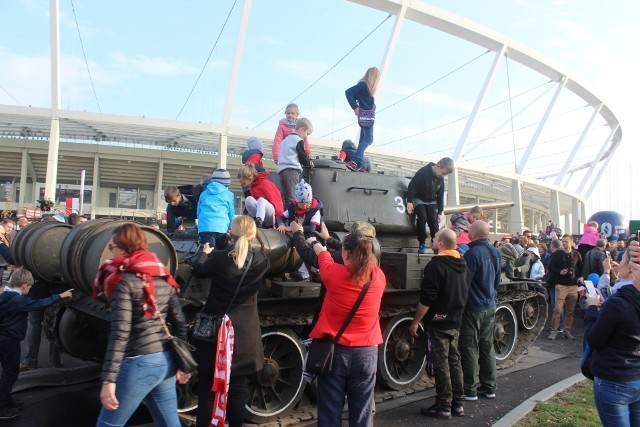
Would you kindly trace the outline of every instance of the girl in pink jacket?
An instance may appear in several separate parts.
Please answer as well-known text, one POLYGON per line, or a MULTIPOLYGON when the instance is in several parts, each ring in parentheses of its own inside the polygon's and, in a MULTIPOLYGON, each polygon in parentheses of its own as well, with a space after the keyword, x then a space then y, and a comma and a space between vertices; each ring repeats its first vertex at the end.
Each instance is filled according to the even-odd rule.
POLYGON ((596 247, 597 242, 600 237, 598 231, 599 225, 596 221, 592 221, 585 224, 584 223, 583 234, 579 241, 577 250, 581 255, 583 259, 588 251, 596 247))
MULTIPOLYGON (((272 153, 274 161, 277 165, 279 154, 279 148, 282 141, 290 134, 294 131, 296 122, 299 115, 299 109, 296 103, 290 103, 285 109, 285 118, 281 119, 277 129, 272 147, 272 153)), ((304 150, 308 157, 311 157, 311 153, 307 137, 304 140, 304 150)))

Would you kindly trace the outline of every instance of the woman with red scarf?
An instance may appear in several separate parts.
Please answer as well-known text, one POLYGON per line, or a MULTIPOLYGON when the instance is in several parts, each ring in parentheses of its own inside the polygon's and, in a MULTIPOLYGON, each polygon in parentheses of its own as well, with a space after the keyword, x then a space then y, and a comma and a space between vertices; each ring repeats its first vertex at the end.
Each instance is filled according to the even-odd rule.
POLYGON ((94 298, 104 297, 112 308, 109 339, 101 375, 102 387, 100 394, 102 407, 96 426, 123 426, 144 399, 156 425, 179 427, 180 423, 177 412, 176 379, 182 384, 187 382, 190 375, 177 370, 171 354, 169 341, 155 309, 156 305, 173 329, 173 334, 186 340, 185 319, 177 293, 180 288, 163 264, 154 253, 148 251, 147 241, 141 229, 133 223, 128 223, 116 228, 108 245, 113 257, 100 267, 94 285, 94 298))

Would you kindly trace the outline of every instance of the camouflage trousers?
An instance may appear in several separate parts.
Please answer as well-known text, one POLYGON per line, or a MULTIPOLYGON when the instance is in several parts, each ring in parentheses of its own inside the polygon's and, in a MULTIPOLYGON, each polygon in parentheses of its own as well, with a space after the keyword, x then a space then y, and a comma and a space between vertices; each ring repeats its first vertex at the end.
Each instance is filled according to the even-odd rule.
POLYGON ((454 329, 442 330, 434 328, 429 328, 434 359, 436 390, 436 402, 437 406, 445 410, 450 411, 452 406, 458 407, 464 402, 463 395, 463 374, 460 355, 458 348, 459 334, 459 329, 454 329))

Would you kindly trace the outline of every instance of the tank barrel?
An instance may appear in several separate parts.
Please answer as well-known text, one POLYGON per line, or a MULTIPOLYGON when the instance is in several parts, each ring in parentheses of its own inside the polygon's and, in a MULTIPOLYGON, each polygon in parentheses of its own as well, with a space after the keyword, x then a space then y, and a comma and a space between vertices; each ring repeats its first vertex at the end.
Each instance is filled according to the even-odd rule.
POLYGON ((451 214, 457 212, 464 212, 468 211, 474 207, 477 206, 481 207, 483 210, 487 210, 513 207, 515 203, 512 201, 505 202, 495 202, 487 203, 469 204, 453 206, 447 206, 444 210, 444 214, 451 214))

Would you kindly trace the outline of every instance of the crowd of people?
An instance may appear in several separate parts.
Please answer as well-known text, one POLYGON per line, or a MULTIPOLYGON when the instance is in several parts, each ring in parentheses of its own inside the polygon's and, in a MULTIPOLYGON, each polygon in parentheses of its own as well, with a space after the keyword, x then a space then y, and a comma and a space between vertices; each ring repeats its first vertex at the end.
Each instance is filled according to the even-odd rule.
MULTIPOLYGON (((317 376, 319 426, 341 425, 343 404, 348 400, 349 426, 368 426, 372 423, 378 347, 383 342, 379 314, 386 278, 372 249, 377 231, 369 222, 355 221, 340 242, 331 237, 324 222, 324 204, 315 196, 304 172, 314 167, 308 138, 314 130, 310 119, 299 117, 298 105, 289 104, 277 129, 272 152, 281 186, 275 186, 263 164, 262 140, 250 136, 236 176, 245 194, 244 215, 236 216, 229 170, 217 169, 195 186, 166 186, 164 194, 167 204, 167 233, 181 230, 188 219, 197 220, 200 249, 192 266, 194 276, 213 280, 200 314, 221 319, 214 340, 194 340, 199 379, 197 427, 228 422, 231 427, 243 425, 249 378, 263 368, 264 362, 257 297, 271 263, 264 253, 253 245, 259 228, 268 228, 289 234, 303 263, 298 272, 300 281, 311 280, 314 272, 323 285, 309 338, 317 340, 336 337, 332 369, 317 376)), ((454 171, 454 161, 446 157, 420 168, 408 184, 405 211, 416 219, 419 256, 434 251, 424 270, 419 299, 409 334, 426 334, 433 362, 429 367, 436 381, 436 401, 420 413, 443 420, 464 415, 464 403, 497 398, 494 334, 497 291, 502 278, 535 280, 546 284, 553 313, 548 339, 576 339, 571 331, 580 287, 588 280, 598 285, 598 296, 587 295, 587 341, 594 352, 594 394, 603 425, 620 425, 625 416, 640 426, 640 393, 629 391, 621 404, 614 390, 637 390, 640 385, 640 336, 637 331, 640 321, 640 267, 636 264, 640 249, 632 239, 611 244, 598 235, 598 223, 587 223, 578 245, 552 222, 535 237, 529 230, 490 243, 490 227, 480 206, 450 216, 451 227, 440 229, 444 214, 444 177, 454 171)), ((175 383, 186 384, 191 375, 178 369, 162 319, 166 317, 174 336, 187 340, 187 329, 176 281, 149 248, 144 233, 138 225, 130 223, 115 228, 108 244, 111 257, 97 272, 93 294, 112 308, 108 344, 102 369, 98 425, 124 425, 143 400, 157 425, 179 426, 175 383)), ((72 289, 53 296, 23 268, 16 268, 0 296, 0 359, 3 369, 0 381, 0 418, 15 418, 23 404, 10 394, 21 370, 36 369, 44 308, 71 296, 72 289), (20 361, 20 341, 27 336, 27 356, 20 361)), ((367 173, 372 168, 364 153, 373 140, 375 113, 374 95, 379 77, 378 68, 370 68, 359 82, 345 92, 360 126, 359 144, 344 140, 338 157, 350 171, 367 173)), ((9 248, 17 233, 12 220, 4 220, 0 226, 0 274, 13 262, 9 248)), ((50 365, 61 366, 59 350, 51 343, 50 365)), ((72 226, 87 219, 74 213, 66 219, 72 226)), ((18 228, 29 226, 21 217, 18 228)))

